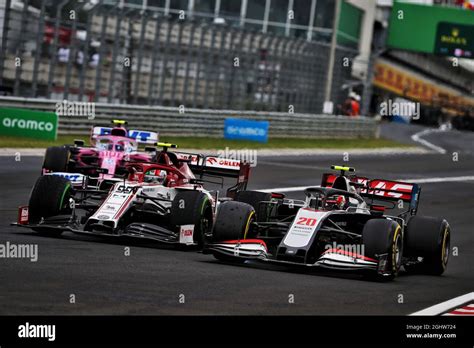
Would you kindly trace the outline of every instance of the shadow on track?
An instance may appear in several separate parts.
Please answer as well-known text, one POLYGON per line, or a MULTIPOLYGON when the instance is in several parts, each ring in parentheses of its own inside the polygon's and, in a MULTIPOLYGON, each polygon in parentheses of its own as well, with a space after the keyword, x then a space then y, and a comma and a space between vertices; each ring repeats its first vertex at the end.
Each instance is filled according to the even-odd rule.
POLYGON ((322 277, 345 280, 354 280, 378 284, 389 284, 401 277, 405 278, 414 275, 402 270, 394 280, 388 281, 375 280, 366 273, 359 271, 355 271, 333 270, 315 267, 299 266, 301 267, 295 266, 294 267, 288 266, 255 261, 246 261, 245 263, 241 264, 210 259, 206 261, 199 261, 210 265, 215 264, 215 265, 236 267, 273 272, 281 272, 293 274, 297 274, 322 277))

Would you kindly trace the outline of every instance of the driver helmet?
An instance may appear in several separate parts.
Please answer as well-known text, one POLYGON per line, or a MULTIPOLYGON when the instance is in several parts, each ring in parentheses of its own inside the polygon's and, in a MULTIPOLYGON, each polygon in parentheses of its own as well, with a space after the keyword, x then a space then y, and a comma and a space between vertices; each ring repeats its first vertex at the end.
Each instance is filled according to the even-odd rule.
POLYGON ((335 205, 337 209, 342 210, 345 208, 346 204, 346 198, 342 195, 338 195, 336 199, 336 201, 335 205))
POLYGON ((148 183, 152 183, 163 184, 166 178, 167 174, 166 170, 161 170, 153 169, 145 173, 144 180, 144 182, 148 183))
POLYGON ((115 149, 118 152, 123 152, 125 149, 125 143, 122 141, 121 141, 116 144, 115 149))

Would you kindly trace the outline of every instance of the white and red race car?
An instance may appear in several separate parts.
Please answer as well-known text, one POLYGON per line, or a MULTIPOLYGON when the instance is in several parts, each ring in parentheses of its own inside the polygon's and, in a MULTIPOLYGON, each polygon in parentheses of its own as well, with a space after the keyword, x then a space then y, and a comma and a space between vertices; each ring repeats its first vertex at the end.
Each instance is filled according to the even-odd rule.
POLYGON ((215 212, 221 201, 232 199, 245 189, 248 181, 250 165, 237 160, 218 157, 167 151, 177 146, 171 144, 157 143, 164 148, 157 152, 150 162, 126 162, 127 175, 122 178, 104 178, 90 185, 91 177, 78 173, 74 174, 74 180, 70 180, 62 173, 47 173, 39 177, 32 191, 28 206, 20 207, 17 225, 30 228, 42 234, 59 235, 65 231, 115 237, 127 237, 146 238, 165 243, 203 246, 205 238, 210 235, 215 217, 215 212), (219 197, 219 190, 209 191, 203 187, 206 182, 223 185, 225 177, 237 178, 236 184, 229 188, 225 197, 219 197))
POLYGON ((338 166, 331 167, 341 171, 340 175, 324 174, 320 186, 306 188, 304 201, 286 199, 283 194, 273 193, 265 200, 261 199, 262 193, 244 191, 239 195, 255 196, 260 198, 246 203, 234 201, 224 203, 220 205, 214 226, 212 242, 205 246, 204 252, 212 254, 218 259, 230 262, 242 262, 248 260, 256 260, 298 266, 320 267, 343 270, 357 270, 380 279, 393 279, 403 265, 407 271, 428 273, 440 275, 445 271, 448 263, 451 231, 448 222, 442 218, 416 216, 421 189, 417 184, 380 179, 373 180, 353 175, 345 175, 347 171, 354 172, 353 168, 338 166), (396 210, 398 214, 386 214, 387 210, 396 210))

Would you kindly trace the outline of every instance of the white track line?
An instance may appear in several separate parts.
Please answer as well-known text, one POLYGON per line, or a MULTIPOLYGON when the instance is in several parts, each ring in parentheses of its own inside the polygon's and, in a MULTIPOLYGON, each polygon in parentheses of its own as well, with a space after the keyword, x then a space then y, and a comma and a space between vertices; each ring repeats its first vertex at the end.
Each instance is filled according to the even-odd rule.
POLYGON ((429 178, 399 179, 396 181, 403 181, 411 183, 436 183, 453 182, 474 181, 474 176, 459 176, 457 177, 437 177, 429 178))
POLYGON ((19 154, 22 156, 30 156, 35 157, 44 156, 45 153, 45 149, 39 148, 40 149, 26 148, 0 148, 0 157, 13 157, 19 154))
POLYGON ((433 133, 443 132, 445 130, 435 129, 427 129, 414 134, 411 137, 412 140, 421 144, 441 154, 446 154, 446 150, 429 142, 428 141, 421 138, 421 136, 422 136, 433 133))
POLYGON ((454 308, 458 307, 463 304, 474 300, 474 292, 469 293, 449 300, 416 312, 409 315, 414 316, 423 316, 423 315, 427 316, 438 315, 447 311, 454 308))
POLYGON ((306 186, 286 187, 274 188, 257 190, 260 192, 270 193, 274 192, 281 193, 288 192, 292 192, 303 191, 309 187, 319 187, 319 185, 315 185, 311 186, 312 185, 308 185, 306 186))

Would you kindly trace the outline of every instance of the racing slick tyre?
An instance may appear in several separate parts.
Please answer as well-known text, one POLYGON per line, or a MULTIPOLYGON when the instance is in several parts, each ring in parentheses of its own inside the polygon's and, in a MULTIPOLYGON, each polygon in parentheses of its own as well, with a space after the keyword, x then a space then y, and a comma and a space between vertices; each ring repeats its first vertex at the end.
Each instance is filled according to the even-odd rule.
MULTIPOLYGON (((218 242, 232 240, 246 239, 251 232, 251 224, 255 217, 255 210, 250 204, 234 201, 228 201, 222 203, 219 207, 213 232, 213 241, 218 242)), ((219 253, 215 252, 213 254, 216 259, 228 262, 239 262, 243 263, 245 259, 219 253)))
POLYGON ((256 215, 256 221, 268 221, 268 211, 266 211, 268 206, 259 204, 260 202, 265 201, 270 201, 272 197, 271 193, 268 193, 256 191, 240 191, 236 193, 234 200, 237 201, 249 204, 255 209, 256 215))
POLYGON ((70 157, 70 152, 68 147, 64 146, 57 146, 53 147, 48 147, 46 151, 44 160, 43 165, 43 169, 45 169, 54 172, 66 172, 67 170, 70 157))
POLYGON ((364 246, 365 256, 376 259, 378 255, 387 254, 386 263, 384 275, 377 273, 369 273, 368 276, 377 280, 392 280, 398 273, 402 262, 403 238, 401 228, 399 224, 393 220, 383 219, 370 219, 365 225, 362 232, 362 241, 364 246))
POLYGON ((245 239, 249 237, 250 225, 255 218, 255 211, 253 207, 247 203, 232 201, 228 201, 222 203, 219 207, 213 232, 213 241, 217 242, 221 241, 232 240, 245 239))
POLYGON ((206 194, 200 191, 190 190, 178 192, 172 203, 170 217, 170 222, 171 226, 190 225, 194 225, 193 240, 200 248, 204 245, 206 236, 211 234, 213 222, 213 214, 211 202, 206 194))
POLYGON ((405 239, 405 255, 413 257, 422 257, 423 261, 416 263, 403 265, 406 271, 412 273, 423 273, 435 275, 440 275, 446 270, 449 257, 450 247, 450 237, 451 233, 449 224, 446 220, 434 217, 414 216, 408 221, 405 239))
MULTIPOLYGON (((70 181, 62 177, 54 175, 46 175, 38 178, 30 196, 28 212, 29 216, 29 224, 38 224, 42 219, 67 213, 69 212, 69 199, 71 195, 71 185, 70 181)), ((38 233, 51 236, 57 236, 61 235, 62 231, 46 229, 44 228, 32 228, 38 233)))

